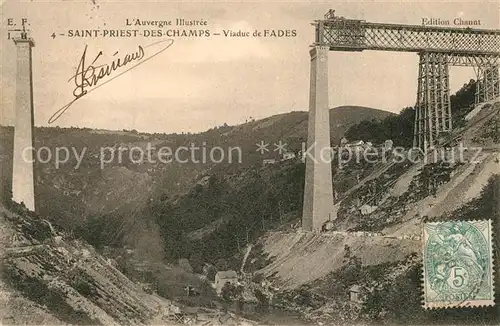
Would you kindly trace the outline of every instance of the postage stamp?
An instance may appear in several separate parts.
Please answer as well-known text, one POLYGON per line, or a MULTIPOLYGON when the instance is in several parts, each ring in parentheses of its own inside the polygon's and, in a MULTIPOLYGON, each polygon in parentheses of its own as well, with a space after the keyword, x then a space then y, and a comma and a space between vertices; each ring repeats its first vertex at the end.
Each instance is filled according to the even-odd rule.
POLYGON ((453 221, 425 223, 423 233, 423 268, 424 308, 452 308, 472 306, 485 306, 494 305, 493 267, 492 256, 492 231, 491 220, 476 220, 472 221, 453 221))

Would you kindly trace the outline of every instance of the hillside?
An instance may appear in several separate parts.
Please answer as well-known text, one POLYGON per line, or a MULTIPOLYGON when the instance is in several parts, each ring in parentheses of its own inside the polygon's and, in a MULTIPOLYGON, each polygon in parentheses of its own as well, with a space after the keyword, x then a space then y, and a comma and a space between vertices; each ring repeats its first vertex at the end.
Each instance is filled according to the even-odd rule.
MULTIPOLYGON (((51 221, 69 231, 81 234, 94 245, 116 245, 122 243, 135 247, 145 239, 156 240, 157 247, 163 247, 155 226, 156 220, 150 215, 151 203, 159 199, 175 202, 179 196, 190 190, 196 181, 206 175, 221 173, 227 174, 244 172, 248 168, 260 167, 264 156, 256 151, 256 144, 262 140, 272 144, 280 140, 287 144, 288 150, 299 151, 307 133, 307 112, 292 112, 234 126, 223 126, 197 134, 147 134, 134 131, 110 131, 69 128, 36 128, 35 145, 36 149, 49 148, 52 159, 45 163, 36 163, 38 211, 40 215, 50 217, 51 221), (145 161, 137 165, 130 158, 129 152, 125 152, 120 162, 117 157, 100 168, 100 149, 108 147, 141 148, 146 151, 148 144, 156 148, 167 146, 173 149, 192 144, 199 146, 205 143, 207 148, 218 146, 225 148, 239 146, 242 152, 242 162, 201 163, 189 162, 185 164, 176 162, 166 163, 145 161), (68 161, 56 166, 54 160, 56 148, 66 147, 71 151, 68 161), (84 156, 80 163, 73 152, 84 156), (93 232, 87 232, 89 225, 93 232), (94 230, 101 231, 94 234, 94 230)), ((363 119, 379 119, 391 114, 384 111, 361 107, 340 107, 331 110, 332 142, 336 144, 347 128, 363 119)), ((10 176, 12 167, 13 127, 0 127, 0 162, 1 198, 9 198, 10 176)), ((45 151, 41 155, 45 160, 49 154, 45 151)), ((152 252, 153 256, 162 254, 152 252)))
POLYGON ((77 239, 57 229, 48 221, 27 210, 22 206, 11 202, 10 209, 0 205, 0 245, 1 271, 0 286, 0 321, 4 324, 70 324, 139 325, 162 324, 183 324, 195 322, 203 324, 220 325, 224 324, 253 325, 251 321, 238 317, 231 313, 200 307, 193 309, 160 297, 147 286, 133 282, 118 270, 114 259, 106 258, 84 241, 77 239))
MULTIPOLYGON (((243 126, 248 127, 245 134, 251 137, 254 132, 263 132, 256 136, 267 138, 273 138, 274 135, 279 136, 281 140, 292 139, 307 139, 308 117, 308 113, 301 111, 272 116, 264 119, 252 122, 243 126)), ((393 114, 389 112, 366 107, 352 106, 342 106, 330 110, 330 122, 331 140, 332 144, 338 144, 340 140, 348 129, 355 124, 365 120, 380 120, 393 114)))
MULTIPOLYGON (((55 320, 66 323, 89 324, 101 323, 106 324, 148 324, 175 312, 175 307, 168 301, 145 293, 140 287, 129 280, 115 268, 111 262, 97 253, 94 248, 83 242, 72 238, 63 233, 56 231, 48 221, 40 218, 27 211, 23 207, 13 204, 12 211, 0 206, 0 223, 2 230, 2 276, 3 287, 25 299, 34 301, 27 308, 42 305, 54 316, 55 320)), ((11 319, 21 318, 9 300, 5 308, 12 311, 3 311, 4 323, 11 319)), ((36 313, 25 323, 34 323, 38 317, 36 313)))
MULTIPOLYGON (((126 271, 127 276, 150 282, 157 293, 174 300, 186 300, 178 294, 197 277, 191 274, 180 277, 170 268, 183 262, 196 273, 205 273, 206 268, 239 270, 247 248, 251 248, 244 271, 252 278, 259 275, 272 285, 264 288, 273 304, 295 308, 315 322, 338 323, 372 320, 399 322, 405 321, 454 322, 449 315, 422 314, 419 307, 420 231, 422 220, 432 218, 482 218, 496 214, 494 197, 499 167, 498 147, 499 103, 490 103, 462 125, 438 141, 441 145, 456 148, 460 142, 470 148, 459 162, 432 161, 433 153, 420 157, 421 162, 350 162, 338 169, 338 162, 333 162, 337 217, 330 232, 314 234, 300 232, 304 177, 304 164, 297 158, 263 166, 262 159, 279 156, 271 150, 264 155, 256 151, 256 144, 262 141, 272 144, 282 140, 293 153, 299 151, 307 133, 307 112, 293 112, 235 126, 222 126, 197 134, 145 134, 134 131, 111 131, 80 129, 37 128, 36 148, 69 146, 80 152, 85 148, 87 152, 77 169, 75 157, 59 167, 49 164, 36 164, 39 219, 17 207, 14 211, 3 209, 5 225, 27 240, 31 258, 9 258, 9 290, 35 302, 30 308, 39 312, 47 298, 32 293, 21 284, 29 284, 46 289, 46 283, 56 286, 56 294, 78 292, 74 297, 62 298, 61 315, 47 315, 40 318, 70 322, 100 320, 107 322, 129 320, 139 323, 148 323, 158 318, 156 306, 171 303, 147 296, 141 304, 133 301, 145 295, 99 253, 108 252, 114 258, 120 257, 121 271, 126 271), (103 146, 146 149, 148 145, 177 147, 204 144, 208 147, 241 147, 243 162, 201 163, 133 162, 133 156, 100 166, 99 149, 103 146), (352 284, 371 289, 366 305, 356 306, 348 303, 347 291, 352 284), (92 272, 78 265, 76 276, 72 265, 82 257, 93 266, 92 272), (58 275, 55 281, 40 274, 30 274, 34 269, 58 275), (472 147, 483 147, 483 152, 476 157, 472 147), (72 288, 58 287, 60 278, 72 288), (83 312, 74 313, 76 301, 83 312), (83 284, 83 294, 73 289, 83 284), (145 270, 146 276, 139 274, 137 268, 145 270), (119 302, 110 299, 116 292, 119 302), (129 249, 133 254, 124 258, 129 249)), ((352 133, 367 120, 373 127, 378 125, 377 119, 394 125, 399 121, 387 112, 359 107, 343 107, 331 110, 332 144, 337 144, 348 129, 352 133)), ((11 168, 12 128, 4 127, 0 129, 3 197, 8 197, 8 176, 11 168)), ((378 127, 373 130, 377 140, 383 139, 388 135, 379 136, 378 127)), ((496 316, 489 309, 486 313, 494 320, 496 316)), ((408 121, 410 108, 403 117, 408 121)), ((393 128, 396 135, 402 128, 393 128)))
MULTIPOLYGON (((274 296, 299 310, 310 309, 306 312, 312 320, 328 323, 374 320, 397 323, 454 323, 459 320, 467 324, 487 323, 498 324, 500 313, 499 306, 473 310, 451 311, 424 311, 420 306, 421 258, 421 234, 422 224, 424 220, 473 219, 492 219, 497 231, 500 214, 500 145, 499 141, 500 105, 498 101, 484 105, 482 110, 462 126, 441 139, 440 143, 451 148, 446 154, 435 156, 435 152, 429 152, 417 162, 395 162, 378 163, 371 167, 371 172, 352 188, 341 193, 335 205, 337 216, 331 231, 320 233, 305 233, 294 227, 284 230, 267 232, 259 241, 261 250, 257 250, 250 255, 247 271, 256 271, 273 280, 273 286, 280 290, 274 296), (349 288, 354 285, 367 289, 368 297, 366 303, 360 306, 349 302, 349 288), (459 155, 459 143, 467 149, 459 155)), ((351 169, 359 172, 359 165, 347 164, 336 179, 349 174, 351 169)), ((496 270, 498 274, 500 264, 496 263, 496 270)), ((495 247, 500 243, 497 238, 495 247)))

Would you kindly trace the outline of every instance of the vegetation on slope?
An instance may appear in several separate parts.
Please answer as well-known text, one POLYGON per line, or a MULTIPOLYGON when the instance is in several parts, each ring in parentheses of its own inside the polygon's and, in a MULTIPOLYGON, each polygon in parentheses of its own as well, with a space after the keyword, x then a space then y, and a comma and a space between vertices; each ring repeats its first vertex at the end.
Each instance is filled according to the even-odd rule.
MULTIPOLYGON (((385 278, 378 286, 378 290, 373 292, 368 298, 364 305, 364 311, 371 317, 379 318, 383 317, 387 321, 426 324, 434 323, 473 324, 497 324, 500 320, 500 315, 497 307, 468 308, 454 309, 425 310, 420 308, 420 296, 422 275, 421 271, 422 265, 418 263, 413 265, 411 269, 404 273, 400 273, 395 279, 385 272, 385 278)), ((480 196, 474 199, 463 207, 451 213, 435 219, 439 221, 450 219, 457 220, 489 219, 493 220, 493 228, 499 228, 496 222, 500 217, 500 175, 493 175, 481 192, 480 196)), ((500 243, 497 237, 493 246, 497 248, 500 243)), ((494 260, 498 260, 498 253, 494 252, 494 260)), ((497 303, 499 296, 498 291, 496 295, 497 303)), ((496 273, 498 273, 498 264, 496 264, 496 273)), ((499 284, 497 277, 496 288, 499 284)))
POLYGON ((8 210, 0 205, 0 222, 7 241, 3 245, 8 247, 2 260, 1 268, 4 281, 30 299, 46 307, 60 320, 72 324, 91 324, 130 323, 134 324, 147 323, 157 313, 158 303, 154 297, 150 297, 118 271, 89 245, 57 230, 50 222, 29 211, 24 206, 11 202, 8 210))
POLYGON ((267 168, 259 168, 248 170, 244 175, 236 176, 237 180, 227 180, 221 175, 212 175, 209 179, 208 184, 204 186, 198 184, 185 196, 176 202, 163 201, 155 202, 151 212, 156 217, 165 242, 165 252, 168 259, 189 258, 195 270, 199 270, 204 262, 216 263, 220 258, 228 258, 239 252, 243 247, 257 239, 265 231, 281 225, 287 221, 289 217, 288 213, 298 211, 301 207, 303 192, 304 164, 296 162, 288 162, 267 168), (215 223, 215 227, 208 232, 206 236, 198 238, 188 237, 188 234, 215 223))
POLYGON ((369 141, 375 144, 379 144, 389 139, 393 140, 395 146, 411 147, 413 139, 413 130, 415 113, 413 107, 406 107, 401 111, 399 115, 389 116, 384 119, 379 121, 375 120, 364 120, 348 129, 345 135, 348 140, 358 140, 369 141))
MULTIPOLYGON (((358 256, 357 249, 346 246, 344 250, 344 262, 342 266, 321 278, 292 290, 281 291, 273 296, 273 303, 288 307, 300 311, 316 323, 329 324, 362 324, 369 323, 431 325, 448 324, 479 325, 497 325, 500 320, 499 306, 452 309, 430 309, 426 310, 422 308, 422 265, 420 247, 415 248, 415 252, 408 255, 402 260, 373 265, 364 265, 358 256), (361 302, 353 302, 350 297, 351 286, 358 286, 361 302)), ((434 221, 455 220, 492 219, 494 230, 497 230, 500 216, 500 175, 492 175, 478 197, 463 207, 443 216, 437 217, 434 221)), ((494 237, 493 248, 499 248, 500 240, 494 237)), ((499 253, 494 251, 494 261, 498 260, 499 253)), ((496 264, 495 273, 498 274, 500 265, 496 264)), ((495 289, 500 285, 497 277, 495 289)), ((497 303, 500 295, 496 293, 497 303)))
MULTIPOLYGON (((389 116, 381 120, 364 120, 359 123, 352 126, 346 131, 345 136, 350 140, 355 140, 360 139, 365 141, 369 141, 373 143, 382 143, 388 139, 393 140, 395 146, 401 146, 408 148, 412 146, 413 140, 413 134, 415 111, 414 107, 407 107, 401 110, 400 115, 389 116)), ((476 82, 470 79, 469 83, 465 84, 454 94, 450 96, 450 102, 452 114, 452 121, 454 128, 463 126, 465 122, 464 118, 469 113, 474 102, 474 97, 476 89, 476 82)))
POLYGON ((392 165, 386 172, 378 177, 367 182, 356 191, 352 193, 342 201, 338 213, 338 218, 334 223, 338 225, 345 225, 348 221, 349 228, 353 231, 363 230, 364 231, 379 231, 391 225, 400 223, 402 218, 412 204, 421 200, 430 195, 435 196, 438 188, 442 185, 450 181, 452 175, 456 169, 463 164, 459 162, 454 164, 444 161, 437 161, 425 165, 420 168, 410 181, 407 189, 401 195, 386 197, 387 192, 403 173, 413 164, 409 162, 403 162, 392 165), (370 214, 362 215, 360 207, 366 204, 377 207, 376 211, 370 214))
POLYGON ((477 84, 475 80, 471 79, 468 83, 464 84, 456 93, 450 96, 451 109, 452 113, 452 123, 454 128, 464 126, 465 122, 465 117, 472 109, 475 99, 475 95, 477 84))

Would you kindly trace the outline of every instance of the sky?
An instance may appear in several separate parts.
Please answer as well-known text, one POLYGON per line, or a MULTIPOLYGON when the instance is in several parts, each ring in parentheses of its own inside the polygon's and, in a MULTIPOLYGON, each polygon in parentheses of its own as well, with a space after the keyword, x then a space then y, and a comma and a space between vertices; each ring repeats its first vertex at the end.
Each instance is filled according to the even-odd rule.
MULTIPOLYGON (((452 20, 456 17, 481 20, 480 28, 499 29, 499 3, 495 1, 442 2, 404 1, 307 1, 242 2, 230 1, 195 2, 101 1, 5 1, 1 2, 1 102, 0 125, 14 125, 16 49, 12 40, 7 39, 8 19, 12 17, 19 26, 21 18, 28 18, 30 35, 36 43, 32 53, 35 114, 35 125, 46 126, 53 113, 73 99, 74 82, 69 79, 74 75, 86 45, 88 62, 102 50, 101 64, 112 61, 114 53, 130 53, 164 38, 143 37, 129 38, 69 38, 67 30, 149 28, 125 26, 126 19, 154 20, 205 19, 212 36, 204 38, 173 38, 173 44, 157 56, 79 99, 51 126, 100 128, 113 130, 134 129, 145 132, 200 132, 226 123, 232 125, 277 114, 308 109, 309 95, 310 45, 314 40, 313 20, 320 19, 331 7, 340 16, 372 22, 397 23, 419 25, 424 17, 452 20), (226 29, 248 31, 271 29, 296 30, 296 37, 266 37, 232 38, 212 35, 226 29)), ((358 105, 396 112, 415 103, 417 83, 418 56, 414 53, 365 51, 361 52, 329 52, 329 106, 358 105)), ((474 76, 473 68, 451 68, 450 86, 452 93, 474 76)))

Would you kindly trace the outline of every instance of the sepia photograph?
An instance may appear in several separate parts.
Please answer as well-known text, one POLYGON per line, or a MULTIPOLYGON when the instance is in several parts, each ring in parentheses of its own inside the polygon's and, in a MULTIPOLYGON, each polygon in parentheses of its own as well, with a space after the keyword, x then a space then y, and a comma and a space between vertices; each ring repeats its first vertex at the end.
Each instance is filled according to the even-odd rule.
POLYGON ((46 0, 0 0, 0 325, 500 325, 500 1, 438 1, 304 1, 46 0))

